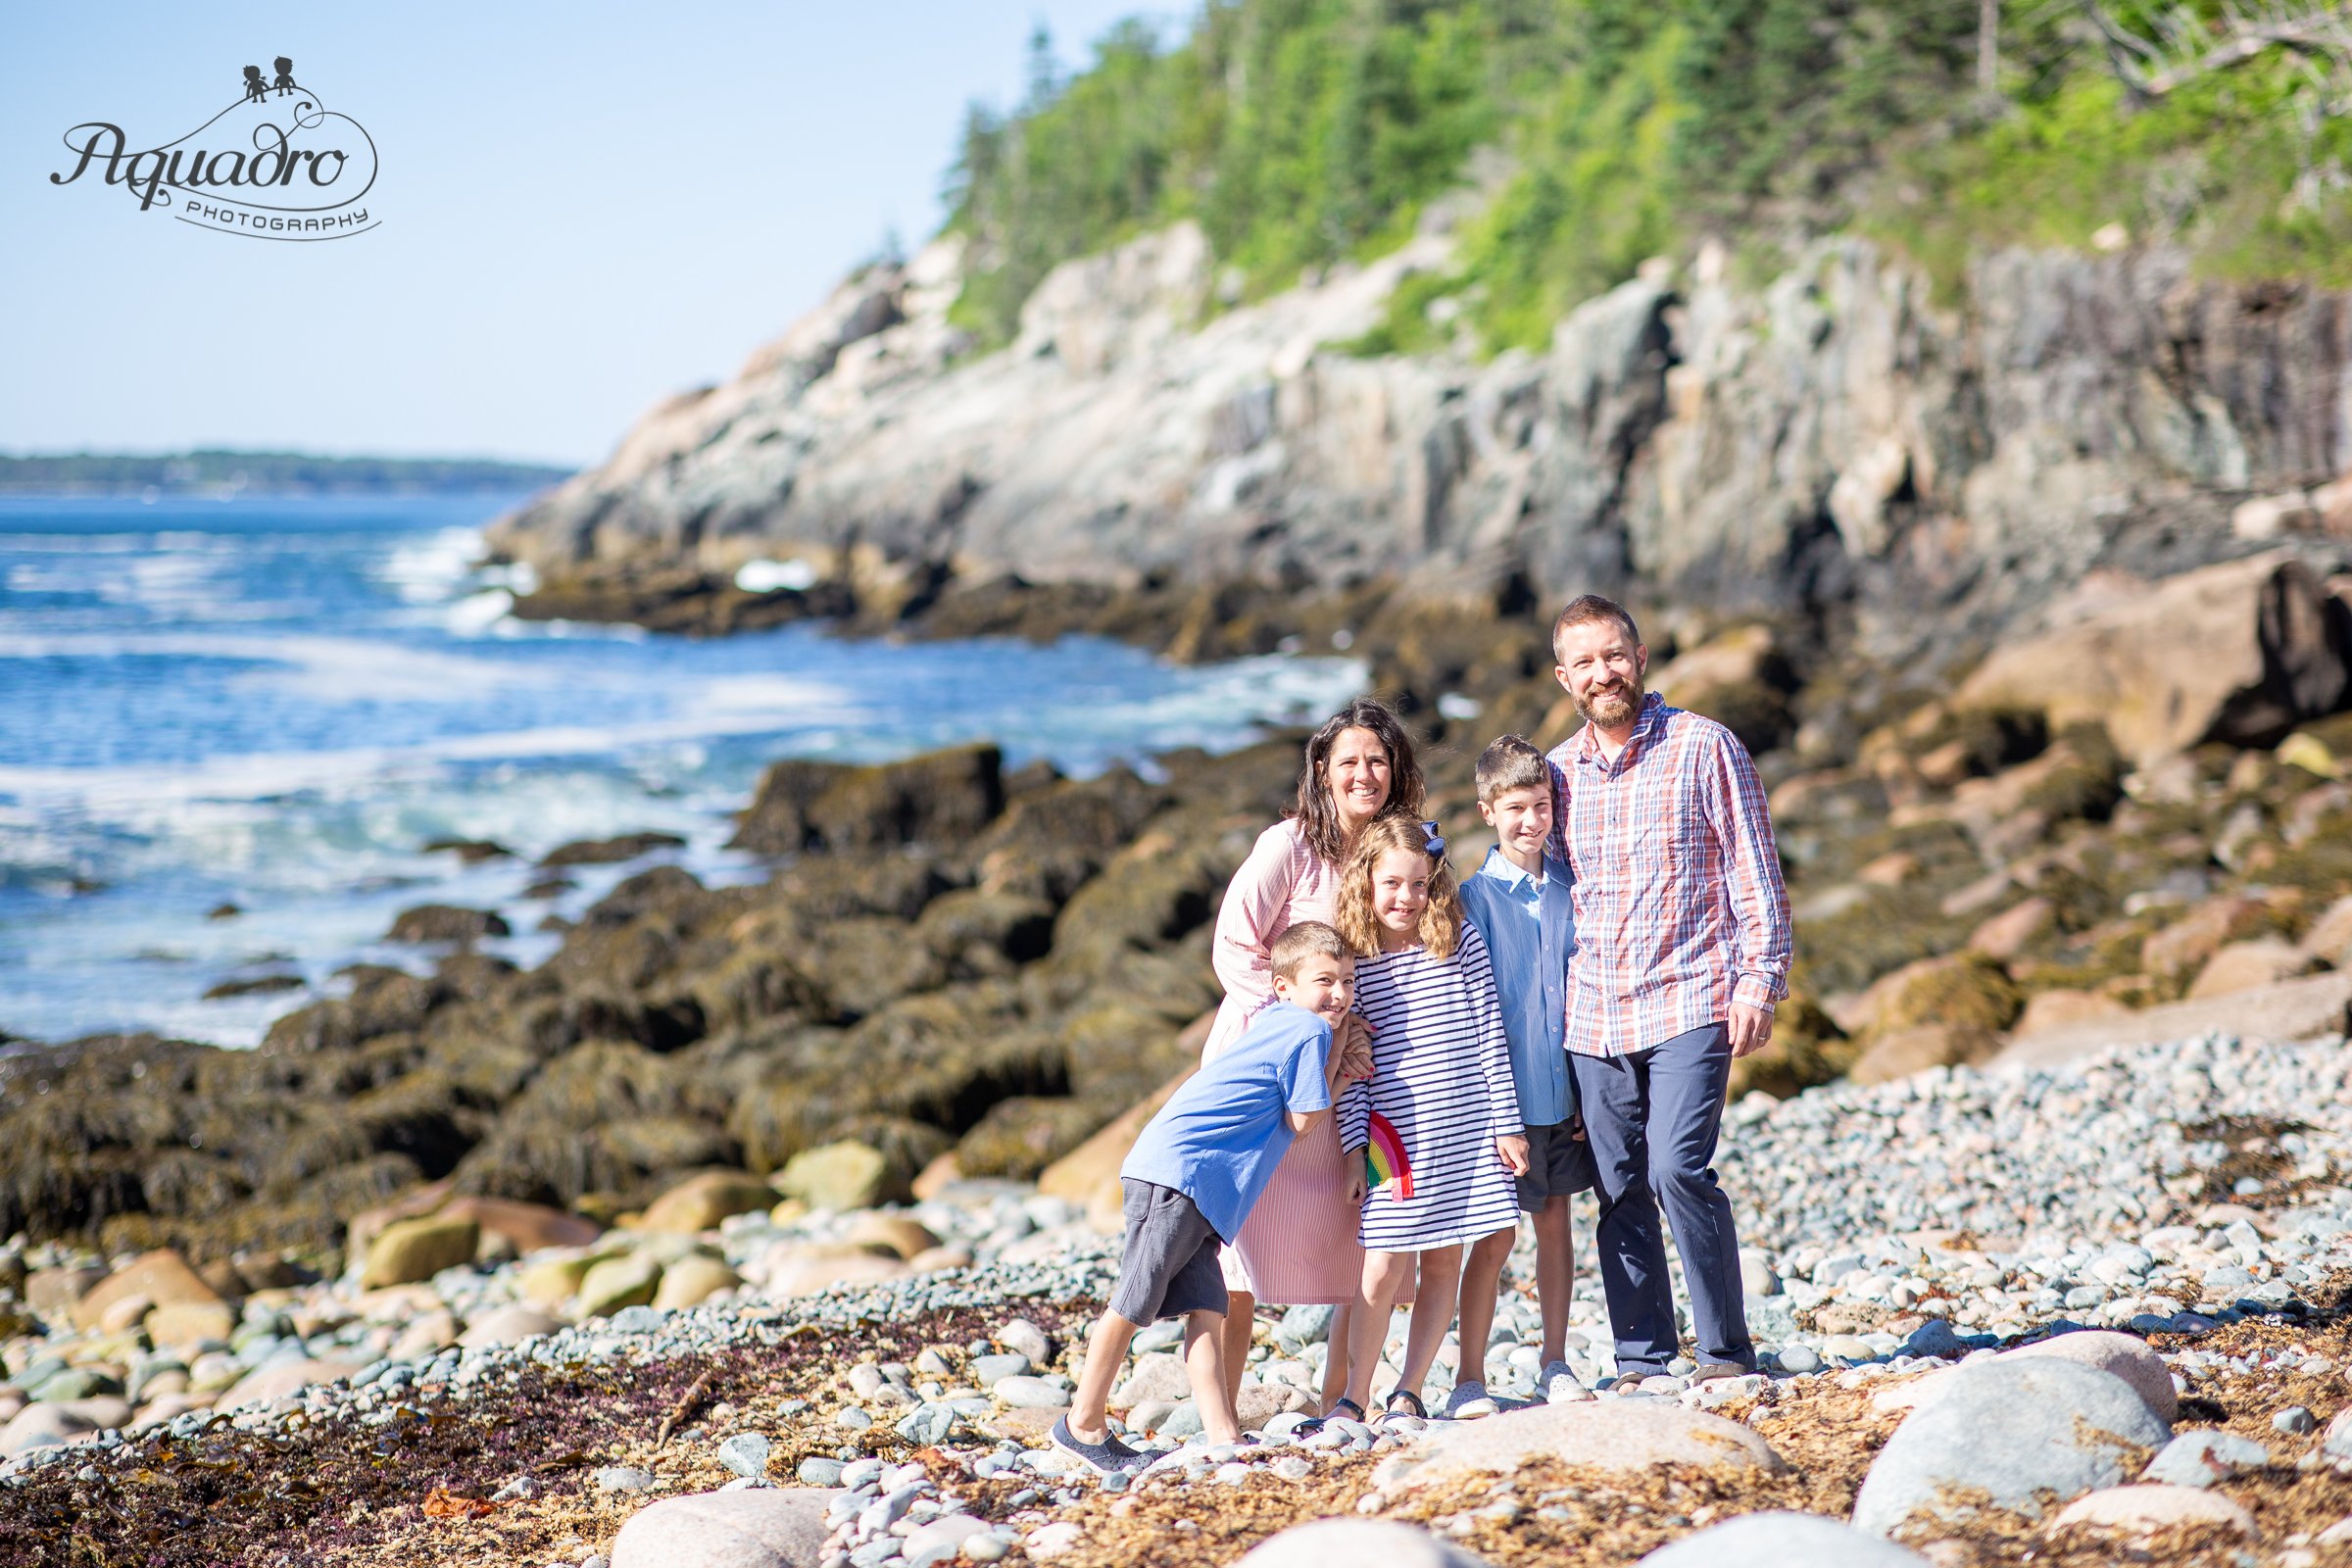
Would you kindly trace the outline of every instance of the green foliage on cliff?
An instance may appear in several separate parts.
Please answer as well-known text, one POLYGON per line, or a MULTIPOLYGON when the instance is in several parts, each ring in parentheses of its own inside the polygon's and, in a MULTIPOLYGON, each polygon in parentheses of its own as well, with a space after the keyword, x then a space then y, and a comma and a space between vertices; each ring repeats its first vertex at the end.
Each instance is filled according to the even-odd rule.
POLYGON ((1065 77, 1042 35, 1033 44, 1030 92, 1009 116, 973 108, 951 183, 952 224, 973 243, 959 318, 989 344, 1009 338, 1029 290, 1057 263, 1185 216, 1200 220, 1228 272, 1227 300, 1288 286, 1302 270, 1398 244, 1431 199, 1485 172, 1486 206, 1463 227, 1456 272, 1400 289, 1387 322, 1355 347, 1370 352, 1420 347, 1467 322, 1482 345, 1542 344, 1564 310, 1628 276, 1640 262, 1712 233, 1746 251, 1782 251, 1810 234, 1855 225, 1913 250, 1949 283, 1973 247, 2015 240, 2082 246, 2108 224, 2185 243, 2206 269, 2230 275, 2341 275, 2352 264, 2344 67, 2322 49, 2269 47, 2215 65, 2236 23, 2217 0, 2151 8, 2132 0, 1209 0, 1180 41, 1126 23, 1096 45, 1090 68, 1065 77))

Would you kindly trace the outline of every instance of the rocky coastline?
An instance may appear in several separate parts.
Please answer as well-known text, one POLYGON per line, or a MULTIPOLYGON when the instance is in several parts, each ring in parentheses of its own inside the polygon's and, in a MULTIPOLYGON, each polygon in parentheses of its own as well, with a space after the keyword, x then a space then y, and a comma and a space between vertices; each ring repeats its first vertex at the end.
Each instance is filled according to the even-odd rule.
MULTIPOLYGON (((2351 1246, 2352 547, 2343 301, 2195 285, 2163 256, 1987 259, 1956 307, 1858 241, 1829 244, 1760 290, 1702 256, 1585 306, 1542 360, 1361 359, 1334 351, 1448 244, 1443 221, 1391 258, 1256 305, 1208 312, 1199 237, 1171 231, 1054 274, 1010 351, 967 364, 946 319, 954 247, 859 276, 725 387, 665 405, 614 456, 501 524, 495 546, 539 574, 514 612, 712 636, 811 619, 850 636, 1114 636, 1181 660, 1344 652, 1417 731, 1438 817, 1467 862, 1482 853, 1469 761, 1494 733, 1566 734, 1544 636, 1563 591, 1616 588, 1645 611, 1656 689, 1734 727, 1760 761, 1795 898, 1800 960, 1772 1050, 1740 1065, 1723 1166, 1753 1247, 1747 1285, 1771 1370, 1729 1387, 1661 1386, 1428 1430, 1290 1432, 1315 1369, 1312 1315, 1260 1324, 1250 1450, 1185 1449, 1129 1491, 1063 1474, 1039 1442, 1103 1287, 1118 1156, 1195 1051, 1216 996, 1206 940, 1227 878, 1293 792, 1298 736, 1072 779, 977 745, 878 765, 774 762, 736 826, 764 880, 705 887, 633 823, 542 857, 540 893, 596 864, 621 876, 528 972, 478 948, 544 909, 420 906, 393 925, 416 965, 354 969, 239 1053, 140 1035, 11 1048, 0 1067, 0 1561, 666 1563, 665 1530, 774 1538, 767 1561, 859 1567, 970 1560, 1221 1562, 1318 1514, 1412 1528, 1365 1542, 1405 1561, 1525 1563, 1574 1549, 1628 1560, 1759 1508, 1835 1516, 1925 1545, 1933 1561, 2324 1561, 2352 1516, 2351 1246), (1928 1378, 2039 1466, 2012 1474, 1959 1466, 1928 1378)), ((1133 1432, 1187 1437, 1164 1347, 1146 1339, 1120 1402, 1133 1432)), ((1577 1319, 1591 1383, 1607 1370, 1589 1278, 1577 1319)), ((1875 1561, 1849 1533, 1791 1551, 1820 1564, 1875 1561)), ((1534 1308, 1521 1292, 1502 1313, 1514 1368, 1534 1308)))

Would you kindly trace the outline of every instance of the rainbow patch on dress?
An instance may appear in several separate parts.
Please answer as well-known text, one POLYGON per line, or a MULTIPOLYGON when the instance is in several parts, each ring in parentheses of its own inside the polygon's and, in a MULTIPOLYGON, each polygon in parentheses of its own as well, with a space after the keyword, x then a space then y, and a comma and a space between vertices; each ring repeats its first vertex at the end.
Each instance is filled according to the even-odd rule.
POLYGON ((1368 1141, 1364 1152, 1368 1187, 1375 1188, 1393 1179, 1396 1182, 1395 1197, 1410 1200, 1414 1195, 1411 1166, 1403 1140, 1394 1125, 1381 1112, 1370 1112, 1368 1141))

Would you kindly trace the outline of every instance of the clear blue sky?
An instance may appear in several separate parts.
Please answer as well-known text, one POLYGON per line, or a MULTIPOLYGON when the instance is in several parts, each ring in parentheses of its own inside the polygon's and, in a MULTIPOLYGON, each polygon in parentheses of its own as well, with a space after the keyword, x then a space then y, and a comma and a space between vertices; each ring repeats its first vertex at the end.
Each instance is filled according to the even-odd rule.
POLYGON ((1120 17, 1143 13, 1172 27, 1191 0, 922 0, 918 3, 453 4, 15 5, 0 16, 0 451, 163 450, 204 445, 593 461, 660 395, 725 376, 896 229, 911 250, 942 221, 938 194, 967 100, 1009 106, 1021 93, 1027 33, 1045 21, 1066 69, 1120 17), (292 56, 296 77, 367 127, 381 154, 372 232, 325 244, 284 244, 200 231, 84 180, 60 188, 46 177, 73 168, 63 133, 88 120, 120 123, 135 149, 182 136, 235 98, 242 66, 292 56))

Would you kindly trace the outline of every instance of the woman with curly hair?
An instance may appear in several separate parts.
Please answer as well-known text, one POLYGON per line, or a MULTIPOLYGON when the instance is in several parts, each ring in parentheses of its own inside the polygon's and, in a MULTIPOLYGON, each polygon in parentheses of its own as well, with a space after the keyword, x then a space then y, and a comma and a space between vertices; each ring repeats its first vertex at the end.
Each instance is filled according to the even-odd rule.
MULTIPOLYGON (((1377 700, 1362 698, 1348 704, 1320 726, 1306 744, 1294 806, 1285 817, 1264 831, 1227 888, 1215 927, 1211 961, 1226 994, 1203 1049, 1203 1060, 1214 1058, 1241 1037, 1250 1016, 1273 995, 1268 951, 1277 934, 1302 920, 1332 922, 1339 875, 1364 828, 1388 816, 1418 820, 1425 789, 1410 738, 1395 712, 1377 700)), ((1255 1304, 1330 1304, 1345 1309, 1358 1290, 1363 1256, 1355 1241, 1361 1162, 1345 1157, 1329 1119, 1285 1152, 1274 1178, 1224 1259, 1231 1303, 1226 1319, 1228 1375, 1237 1382, 1247 1360, 1255 1304)), ((1345 1384, 1347 1341, 1345 1321, 1334 1321, 1324 1378, 1326 1406, 1345 1384)), ((1360 1054, 1367 1047, 1359 1028, 1348 1033, 1360 1054)))

